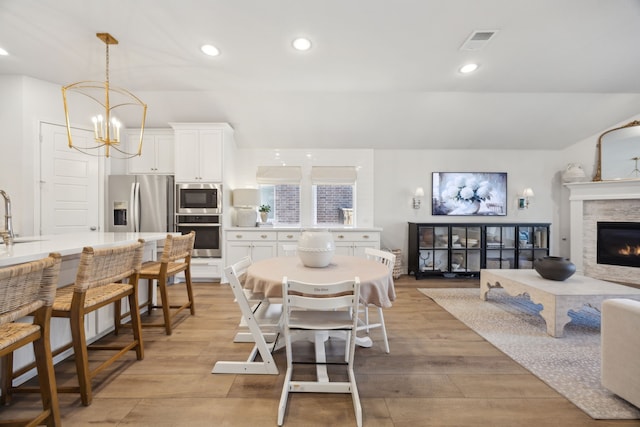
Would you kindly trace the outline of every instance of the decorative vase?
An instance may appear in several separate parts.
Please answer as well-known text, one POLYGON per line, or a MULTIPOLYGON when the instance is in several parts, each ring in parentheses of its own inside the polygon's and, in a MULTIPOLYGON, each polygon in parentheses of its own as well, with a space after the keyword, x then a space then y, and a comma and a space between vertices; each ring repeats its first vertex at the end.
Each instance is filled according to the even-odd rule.
POLYGON ((585 180, 586 176, 584 171, 581 165, 577 163, 569 163, 566 168, 562 175, 562 181, 565 183, 581 182, 585 180))
POLYGON ((565 258, 554 256, 547 256, 535 260, 534 265, 535 270, 544 278, 550 280, 561 281, 565 280, 575 273, 576 269, 575 265, 572 262, 565 258))
POLYGON ((267 222, 268 214, 267 212, 260 212, 260 216, 262 223, 266 223, 267 222))
POLYGON ((302 233, 298 241, 297 253, 305 267, 316 267, 321 268, 329 265, 335 252, 335 245, 332 234, 327 230, 307 230, 302 233))
POLYGON ((450 215, 472 215, 476 214, 479 210, 481 206, 481 201, 462 201, 455 209, 448 213, 450 215))

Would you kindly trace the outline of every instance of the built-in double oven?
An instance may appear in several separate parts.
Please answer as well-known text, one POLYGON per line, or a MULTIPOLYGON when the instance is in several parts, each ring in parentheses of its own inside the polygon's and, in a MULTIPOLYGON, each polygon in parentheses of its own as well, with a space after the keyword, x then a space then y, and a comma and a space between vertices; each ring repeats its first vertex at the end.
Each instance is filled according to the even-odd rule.
POLYGON ((221 247, 222 241, 222 185, 212 183, 177 183, 176 188, 176 231, 185 234, 195 230, 196 236, 193 253, 193 257, 221 257, 222 253, 221 247))

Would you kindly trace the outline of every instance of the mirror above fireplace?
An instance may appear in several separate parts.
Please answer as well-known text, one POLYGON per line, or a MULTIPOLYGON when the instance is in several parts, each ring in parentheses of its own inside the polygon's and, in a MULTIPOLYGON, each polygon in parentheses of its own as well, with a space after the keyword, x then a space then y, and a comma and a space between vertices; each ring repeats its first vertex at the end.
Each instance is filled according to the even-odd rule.
POLYGON ((592 181, 622 180, 629 179, 640 179, 640 169, 639 165, 640 155, 640 121, 632 121, 626 125, 606 131, 599 138, 597 146, 597 171, 592 181))

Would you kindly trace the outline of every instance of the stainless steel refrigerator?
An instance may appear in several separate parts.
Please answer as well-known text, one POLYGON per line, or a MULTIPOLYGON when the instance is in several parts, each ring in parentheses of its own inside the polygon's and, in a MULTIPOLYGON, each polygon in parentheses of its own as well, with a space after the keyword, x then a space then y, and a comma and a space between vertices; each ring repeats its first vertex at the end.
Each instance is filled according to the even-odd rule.
POLYGON ((114 232, 174 232, 174 177, 169 175, 110 175, 108 179, 106 214, 107 222, 107 231, 114 232))

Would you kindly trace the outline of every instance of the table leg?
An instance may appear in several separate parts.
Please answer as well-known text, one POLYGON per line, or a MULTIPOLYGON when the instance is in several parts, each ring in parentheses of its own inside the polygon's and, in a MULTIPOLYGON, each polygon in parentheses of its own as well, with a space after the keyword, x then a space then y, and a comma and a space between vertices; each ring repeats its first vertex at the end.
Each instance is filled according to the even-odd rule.
POLYGON ((566 307, 562 304, 558 304, 555 298, 544 302, 543 308, 540 314, 546 323, 548 335, 558 338, 563 336, 565 325, 571 321, 571 319, 568 315, 566 307))

